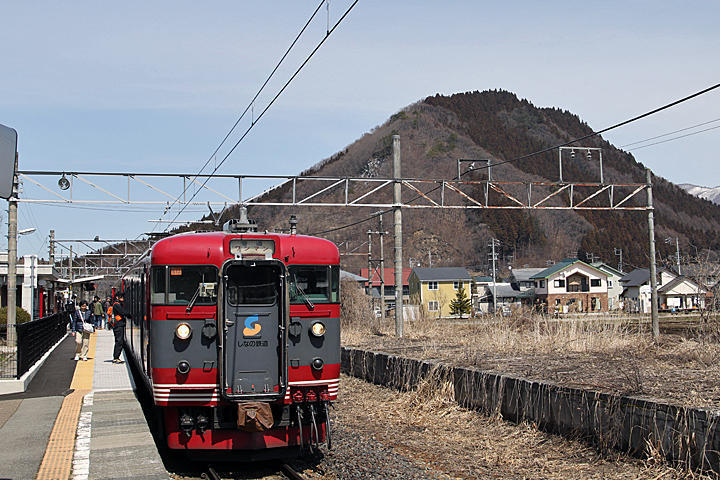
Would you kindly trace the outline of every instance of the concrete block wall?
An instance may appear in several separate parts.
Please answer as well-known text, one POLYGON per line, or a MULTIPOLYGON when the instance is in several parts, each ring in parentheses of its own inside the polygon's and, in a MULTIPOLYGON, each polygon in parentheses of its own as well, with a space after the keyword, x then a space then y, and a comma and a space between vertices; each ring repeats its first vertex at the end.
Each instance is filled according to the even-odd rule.
POLYGON ((390 354, 342 347, 342 372, 370 382, 402 390, 412 389, 424 380, 439 381, 453 381, 455 400, 462 407, 499 415, 510 421, 535 423, 541 430, 574 437, 580 436, 603 449, 610 448, 620 450, 636 456, 643 456, 646 452, 659 453, 671 462, 694 469, 713 471, 720 474, 720 411, 684 407, 624 396, 608 394, 486 372, 472 368, 453 367, 436 361, 421 361, 390 354))

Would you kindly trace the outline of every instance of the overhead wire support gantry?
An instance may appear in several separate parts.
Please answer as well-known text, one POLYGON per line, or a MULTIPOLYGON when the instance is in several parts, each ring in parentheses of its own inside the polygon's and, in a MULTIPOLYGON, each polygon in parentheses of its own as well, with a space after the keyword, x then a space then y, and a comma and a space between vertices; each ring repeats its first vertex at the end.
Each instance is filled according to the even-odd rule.
POLYGON ((129 187, 135 182, 139 185, 172 199, 176 197, 153 183, 154 178, 176 179, 183 185, 178 188, 185 189, 185 182, 194 177, 220 180, 235 179, 237 195, 219 187, 215 188, 198 182, 198 187, 214 198, 199 200, 179 200, 176 204, 226 206, 230 204, 300 207, 345 207, 390 208, 398 205, 392 200, 392 189, 398 182, 404 191, 416 195, 412 200, 399 203, 403 209, 523 209, 546 210, 647 210, 647 204, 631 201, 640 198, 647 188, 647 183, 612 183, 598 182, 538 181, 525 182, 513 181, 457 179, 381 178, 352 177, 215 174, 100 172, 20 171, 19 176, 52 194, 55 198, 17 198, 19 202, 28 203, 134 205, 167 205, 169 201, 146 198, 129 187), (119 192, 100 187, 94 179, 102 177, 122 177, 128 185, 127 192, 119 192), (66 194, 58 193, 35 177, 70 177, 70 184, 66 194), (249 180, 280 183, 257 194, 243 198, 244 183, 249 180), (75 179, 94 189, 92 198, 78 197, 75 179))

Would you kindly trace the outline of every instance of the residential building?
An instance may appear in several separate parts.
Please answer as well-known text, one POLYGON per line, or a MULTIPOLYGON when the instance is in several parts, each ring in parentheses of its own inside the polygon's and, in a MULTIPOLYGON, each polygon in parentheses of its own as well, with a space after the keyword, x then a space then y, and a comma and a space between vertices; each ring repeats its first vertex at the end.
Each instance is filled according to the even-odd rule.
MULTIPOLYGON (((659 310, 689 310, 705 308, 707 297, 711 295, 708 288, 692 279, 678 274, 671 269, 661 268, 657 272, 658 306, 659 310)), ((630 312, 651 313, 651 290, 649 269, 635 269, 621 279, 624 289, 622 294, 625 304, 625 310, 630 312)))
POLYGON ((623 285, 620 281, 625 274, 603 262, 593 262, 591 265, 607 274, 608 304, 608 310, 617 310, 622 308, 621 295, 624 289, 623 285))
POLYGON ((472 295, 471 288, 472 278, 464 267, 452 267, 422 268, 418 267, 413 269, 409 277, 410 302, 420 306, 430 314, 442 318, 451 317, 450 304, 456 296, 458 290, 462 288, 469 299, 472 295))
MULTIPOLYGON (((393 267, 388 268, 384 268, 383 276, 384 288, 384 299, 386 308, 394 308, 395 302, 395 272, 393 267)), ((379 273, 379 269, 373 271, 370 289, 366 284, 366 292, 374 299, 380 299, 380 295, 381 283, 379 273)), ((403 284, 402 288, 403 294, 403 303, 409 302, 409 288, 408 279, 412 270, 411 268, 403 268, 403 284)), ((368 269, 361 269, 360 277, 368 278, 368 269)))
POLYGON ((528 290, 535 287, 535 283, 532 277, 546 269, 544 268, 512 268, 510 274, 509 281, 513 289, 521 291, 528 290))
POLYGON ((545 304, 548 312, 568 313, 573 312, 596 312, 608 310, 607 273, 576 258, 568 258, 530 277, 535 282, 535 293, 537 301, 545 304))

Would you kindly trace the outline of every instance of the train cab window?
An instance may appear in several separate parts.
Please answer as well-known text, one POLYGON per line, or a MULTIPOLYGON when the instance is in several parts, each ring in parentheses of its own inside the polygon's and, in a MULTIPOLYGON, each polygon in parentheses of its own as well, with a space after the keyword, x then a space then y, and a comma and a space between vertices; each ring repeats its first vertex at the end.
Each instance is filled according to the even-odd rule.
POLYGON ((339 267, 335 266, 289 266, 290 283, 289 287, 290 293, 290 301, 294 304, 301 304, 309 300, 315 303, 335 303, 339 301, 339 267))
POLYGON ((277 266, 269 265, 257 266, 239 265, 231 265, 227 270, 227 281, 226 286, 227 300, 230 305, 272 305, 277 302, 279 289, 279 280, 281 272, 277 266))
POLYGON ((213 266, 181 266, 153 267, 152 274, 152 287, 151 292, 153 304, 187 305, 194 299, 194 305, 208 305, 215 304, 217 299, 217 268, 213 266))

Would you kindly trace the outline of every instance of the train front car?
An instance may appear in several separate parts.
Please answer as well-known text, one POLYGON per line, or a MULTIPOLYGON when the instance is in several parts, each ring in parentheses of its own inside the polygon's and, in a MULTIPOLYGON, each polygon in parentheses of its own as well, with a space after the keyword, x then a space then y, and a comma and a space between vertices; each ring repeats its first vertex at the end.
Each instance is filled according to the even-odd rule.
POLYGON ((292 234, 260 234, 252 231, 237 233, 230 225, 229 231, 178 235, 155 243, 151 254, 150 283, 151 317, 146 355, 148 379, 157 409, 162 411, 164 434, 169 448, 193 451, 251 451, 287 447, 316 446, 329 440, 329 403, 337 398, 340 367, 339 253, 335 245, 327 240, 292 234))

